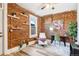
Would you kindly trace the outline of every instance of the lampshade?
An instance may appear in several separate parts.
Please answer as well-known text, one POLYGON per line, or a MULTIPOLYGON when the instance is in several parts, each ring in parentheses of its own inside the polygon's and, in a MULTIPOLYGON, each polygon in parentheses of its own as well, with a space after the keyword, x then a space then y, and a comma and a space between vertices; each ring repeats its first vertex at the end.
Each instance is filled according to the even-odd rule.
POLYGON ((45 33, 40 33, 39 36, 39 38, 46 38, 46 37, 45 33))

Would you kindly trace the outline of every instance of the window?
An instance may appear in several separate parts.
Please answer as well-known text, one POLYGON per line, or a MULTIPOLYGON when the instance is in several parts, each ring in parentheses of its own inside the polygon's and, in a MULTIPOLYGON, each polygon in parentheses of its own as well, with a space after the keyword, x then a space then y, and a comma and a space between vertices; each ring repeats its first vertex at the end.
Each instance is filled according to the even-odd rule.
POLYGON ((37 35, 37 17, 36 17, 32 15, 30 15, 29 19, 29 23, 30 27, 29 25, 30 32, 29 30, 30 38, 38 36, 37 35))

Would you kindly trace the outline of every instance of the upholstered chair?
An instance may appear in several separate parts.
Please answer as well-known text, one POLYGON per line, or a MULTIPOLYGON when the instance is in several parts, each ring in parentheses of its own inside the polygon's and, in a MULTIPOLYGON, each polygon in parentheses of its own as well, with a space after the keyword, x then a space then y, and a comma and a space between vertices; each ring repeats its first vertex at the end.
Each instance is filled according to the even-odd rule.
POLYGON ((40 45, 47 45, 47 42, 45 33, 41 33, 39 34, 38 43, 40 45))

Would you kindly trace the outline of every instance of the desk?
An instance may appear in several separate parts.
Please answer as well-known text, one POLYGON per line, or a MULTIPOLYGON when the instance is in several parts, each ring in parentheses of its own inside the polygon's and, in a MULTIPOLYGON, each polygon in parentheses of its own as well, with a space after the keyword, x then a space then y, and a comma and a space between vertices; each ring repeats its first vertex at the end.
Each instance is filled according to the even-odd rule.
POLYGON ((69 39, 69 37, 65 36, 60 36, 60 40, 64 42, 64 46, 66 46, 66 43, 69 39))
MULTIPOLYGON (((64 46, 66 46, 66 42, 70 40, 68 36, 60 36, 60 41, 63 41, 64 42, 64 46)), ((51 38, 51 43, 52 43, 54 39, 54 35, 52 35, 51 38)))

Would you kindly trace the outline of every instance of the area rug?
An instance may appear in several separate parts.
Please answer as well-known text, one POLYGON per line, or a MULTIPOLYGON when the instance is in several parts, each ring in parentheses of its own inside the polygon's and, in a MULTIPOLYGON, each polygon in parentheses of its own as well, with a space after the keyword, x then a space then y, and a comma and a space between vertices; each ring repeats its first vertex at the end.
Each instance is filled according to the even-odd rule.
POLYGON ((70 51, 69 46, 66 46, 60 45, 61 46, 57 45, 59 46, 55 45, 51 44, 53 45, 49 45, 45 47, 40 46, 37 44, 35 45, 28 46, 22 50, 24 52, 31 56, 69 56, 70 55, 70 51))

